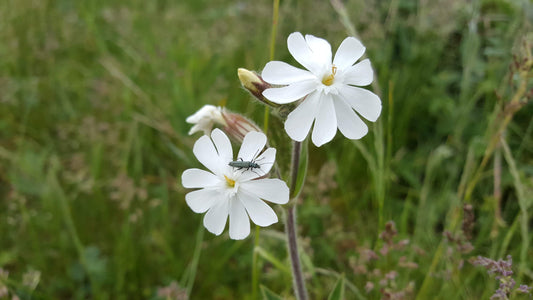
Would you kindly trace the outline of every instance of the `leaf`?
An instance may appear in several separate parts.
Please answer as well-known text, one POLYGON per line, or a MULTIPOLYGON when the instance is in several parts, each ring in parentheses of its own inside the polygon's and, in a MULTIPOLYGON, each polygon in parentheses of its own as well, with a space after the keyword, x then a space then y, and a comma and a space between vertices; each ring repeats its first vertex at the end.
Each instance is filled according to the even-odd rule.
POLYGON ((263 285, 260 286, 262 297, 262 299, 267 300, 283 300, 283 298, 270 290, 263 285))
POLYGON ((307 171, 308 163, 308 139, 305 139, 301 144, 300 154, 299 152, 300 157, 298 166, 298 170, 297 177, 295 183, 291 183, 292 188, 293 187, 291 195, 291 200, 297 197, 302 189, 304 184, 307 171))
POLYGON ((291 274, 291 272, 289 268, 272 254, 265 250, 261 247, 257 246, 255 250, 258 254, 261 257, 271 263, 279 270, 287 274, 291 274))
POLYGON ((344 299, 344 275, 340 277, 339 278, 334 288, 330 294, 328 298, 328 300, 340 300, 344 299))

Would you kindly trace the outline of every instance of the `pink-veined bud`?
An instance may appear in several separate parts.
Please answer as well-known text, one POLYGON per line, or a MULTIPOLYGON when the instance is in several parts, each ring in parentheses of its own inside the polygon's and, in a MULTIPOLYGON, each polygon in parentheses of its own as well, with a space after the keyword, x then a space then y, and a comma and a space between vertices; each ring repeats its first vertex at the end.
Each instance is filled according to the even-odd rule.
POLYGON ((224 130, 230 137, 239 142, 242 142, 247 133, 252 131, 263 132, 255 123, 241 115, 236 113, 234 113, 224 109, 222 115, 225 121, 226 125, 224 126, 224 130))

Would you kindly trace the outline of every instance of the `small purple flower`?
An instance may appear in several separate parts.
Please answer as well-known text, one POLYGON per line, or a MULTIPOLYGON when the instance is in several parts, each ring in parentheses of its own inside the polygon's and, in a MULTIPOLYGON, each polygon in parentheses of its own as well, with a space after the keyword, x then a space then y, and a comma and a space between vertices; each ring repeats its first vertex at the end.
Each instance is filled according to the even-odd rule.
POLYGON ((518 287, 520 288, 517 288, 517 292, 526 294, 530 294, 530 293, 532 289, 533 288, 523 284, 518 287))

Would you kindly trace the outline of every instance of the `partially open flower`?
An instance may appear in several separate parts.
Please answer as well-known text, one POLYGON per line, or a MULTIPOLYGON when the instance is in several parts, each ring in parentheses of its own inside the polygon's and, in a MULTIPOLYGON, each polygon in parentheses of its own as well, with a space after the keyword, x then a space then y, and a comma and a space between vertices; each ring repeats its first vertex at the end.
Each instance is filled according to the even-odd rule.
POLYGON ((260 226, 268 226, 278 221, 276 214, 264 201, 280 204, 286 204, 289 199, 289 189, 284 181, 277 179, 263 178, 271 169, 275 159, 276 149, 268 148, 263 151, 266 144, 266 136, 260 132, 250 132, 245 136, 238 154, 238 159, 234 160, 232 147, 229 139, 220 129, 214 129, 210 137, 206 135, 202 136, 194 145, 193 152, 197 158, 209 171, 194 168, 185 170, 182 176, 182 185, 187 188, 200 188, 186 195, 186 202, 195 213, 202 213, 207 212, 204 218, 204 226, 211 232, 217 235, 222 234, 229 215, 229 234, 231 239, 244 239, 250 234, 250 220, 260 226))
POLYGON ((218 125, 233 139, 237 142, 242 143, 243 139, 251 131, 262 132, 260 128, 253 122, 240 114, 234 113, 222 107, 216 107, 212 105, 204 105, 201 109, 194 114, 188 117, 185 122, 194 124, 188 133, 191 135, 197 132, 202 131, 204 134, 209 135, 214 126, 218 125))
POLYGON ((190 135, 200 131, 204 132, 204 134, 209 134, 215 124, 222 125, 222 126, 226 125, 225 121, 222 115, 223 108, 210 105, 205 105, 194 114, 188 117, 186 120, 187 123, 194 124, 192 128, 190 129, 189 134, 190 135))

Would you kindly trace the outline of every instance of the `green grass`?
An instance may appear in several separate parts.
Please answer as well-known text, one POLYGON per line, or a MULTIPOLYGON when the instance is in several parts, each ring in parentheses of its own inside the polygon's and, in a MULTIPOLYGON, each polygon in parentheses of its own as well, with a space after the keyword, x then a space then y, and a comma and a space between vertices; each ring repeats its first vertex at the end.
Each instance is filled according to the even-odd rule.
MULTIPOLYGON (((0 267, 10 273, 6 283, 11 293, 25 299, 157 299, 157 290, 174 281, 194 299, 251 299, 253 236, 241 242, 204 232, 201 215, 195 214, 187 207, 179 177, 186 168, 200 166, 191 151, 197 136, 189 136, 185 118, 205 104, 222 104, 262 124, 264 109, 242 90, 236 74, 238 66, 260 71, 269 59, 272 3, 268 1, 126 1, 6 0, 0 2, 0 221, 0 267), (41 273, 35 290, 24 283, 23 276, 33 269, 41 273)), ((376 1, 349 0, 339 11, 328 1, 281 1, 275 58, 293 63, 284 40, 295 30, 329 39, 335 49, 348 34, 358 34, 376 71, 383 107, 382 115, 362 141, 349 141, 338 134, 334 141, 320 148, 310 145, 309 172, 299 208, 300 246, 311 299, 326 299, 343 273, 346 299, 380 299, 379 286, 367 294, 364 287, 368 281, 376 283, 387 272, 396 270, 395 290, 404 290, 412 281, 412 299, 488 299, 497 287, 496 280, 466 261, 477 254, 497 259, 512 255, 516 282, 531 285, 533 278, 532 226, 533 180, 533 105, 524 105, 505 128, 504 144, 487 153, 505 115, 501 109, 519 93, 520 77, 509 70, 514 55, 520 57, 525 36, 531 41, 531 2, 526 0, 424 1, 406 0, 376 1), (384 243, 378 237, 388 220, 396 222, 399 239, 409 239, 410 245, 371 262, 364 261, 364 249, 380 250, 384 243), (444 240, 443 231, 461 234, 462 206, 471 203, 475 216, 470 253, 461 253, 457 244, 444 240), (497 218, 497 195, 494 191, 494 176, 501 178, 501 222, 497 218), (417 264, 417 268, 402 267, 400 256, 417 264), (379 268, 381 275, 371 273, 379 268)), ((261 230, 258 258, 259 283, 268 289, 289 299, 293 296, 282 223, 261 230)), ((268 135, 283 136, 281 124, 271 115, 268 135)), ((285 159, 291 155, 281 147, 277 155, 285 159)), ((283 207, 276 208, 281 218, 283 207)), ((530 78, 526 90, 533 86, 530 78)))

